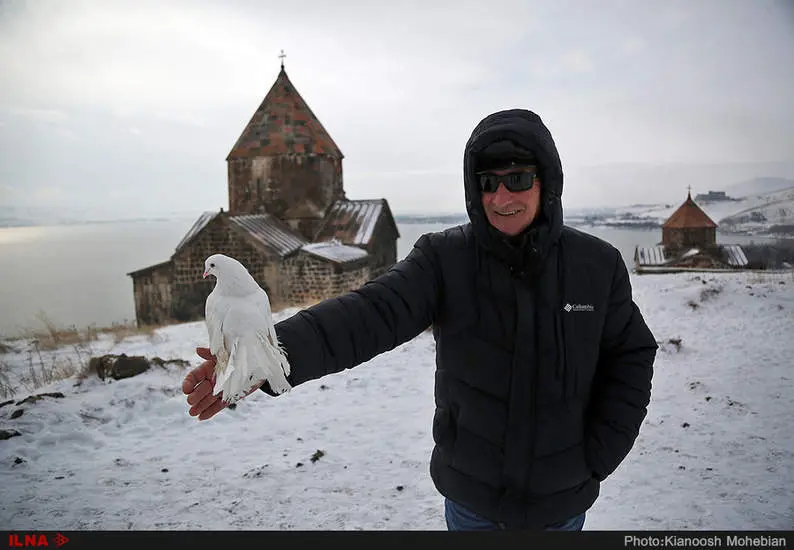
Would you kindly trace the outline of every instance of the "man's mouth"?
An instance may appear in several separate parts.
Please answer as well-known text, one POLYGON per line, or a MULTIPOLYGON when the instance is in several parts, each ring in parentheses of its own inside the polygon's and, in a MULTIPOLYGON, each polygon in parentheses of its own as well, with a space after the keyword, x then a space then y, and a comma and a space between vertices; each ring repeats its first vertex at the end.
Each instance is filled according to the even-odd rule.
POLYGON ((500 216, 506 216, 504 217, 511 216, 517 214, 521 212, 520 210, 512 210, 508 211, 494 211, 494 213, 500 216))

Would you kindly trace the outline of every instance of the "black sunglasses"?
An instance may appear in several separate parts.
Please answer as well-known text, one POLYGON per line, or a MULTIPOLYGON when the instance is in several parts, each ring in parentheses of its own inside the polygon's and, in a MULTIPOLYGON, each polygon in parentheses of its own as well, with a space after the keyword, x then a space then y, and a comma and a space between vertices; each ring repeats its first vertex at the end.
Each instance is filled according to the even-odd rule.
POLYGON ((489 193, 494 193, 498 188, 500 182, 503 183, 506 189, 511 192, 517 192, 529 190, 533 187, 535 177, 537 176, 536 172, 524 171, 522 172, 516 172, 503 175, 498 175, 486 173, 478 175, 480 188, 482 192, 489 193))

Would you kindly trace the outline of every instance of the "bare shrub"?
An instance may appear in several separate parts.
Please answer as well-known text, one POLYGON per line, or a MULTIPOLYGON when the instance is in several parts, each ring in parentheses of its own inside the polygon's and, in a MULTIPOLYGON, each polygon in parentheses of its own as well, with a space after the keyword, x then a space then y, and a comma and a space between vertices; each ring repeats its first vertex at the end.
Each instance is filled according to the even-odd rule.
POLYGON ((0 398, 6 399, 14 396, 16 392, 15 391, 11 383, 8 375, 10 368, 8 364, 4 361, 0 361, 0 398))
MULTIPOLYGON (((74 376, 81 381, 91 374, 89 364, 94 352, 93 345, 104 335, 110 336, 114 346, 131 336, 144 335, 153 343, 157 340, 156 330, 161 326, 151 325, 139 326, 127 321, 100 328, 93 324, 81 329, 75 327, 59 328, 45 312, 39 312, 36 317, 43 327, 36 330, 31 330, 21 338, 30 338, 26 354, 27 370, 19 378, 19 384, 28 391, 32 391, 39 387, 74 376)), ((0 374, 0 395, 9 395, 14 392, 8 374, 10 368, 7 363, 0 363, 3 368, 0 374)), ((17 351, 6 345, 0 352, 17 351)))

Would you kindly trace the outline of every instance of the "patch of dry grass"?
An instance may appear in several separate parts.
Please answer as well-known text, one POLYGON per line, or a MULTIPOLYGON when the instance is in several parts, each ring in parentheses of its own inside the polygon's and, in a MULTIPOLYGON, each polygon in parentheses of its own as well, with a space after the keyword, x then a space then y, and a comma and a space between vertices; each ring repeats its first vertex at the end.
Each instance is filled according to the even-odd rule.
POLYGON ((113 338, 114 344, 118 344, 128 337, 143 335, 153 342, 157 339, 156 330, 161 327, 148 325, 138 326, 132 323, 114 324, 109 327, 99 329, 98 334, 110 334, 113 338))
POLYGON ((129 322, 121 323, 114 323, 107 327, 100 328, 95 325, 90 325, 82 330, 73 325, 66 328, 58 327, 45 313, 41 312, 36 316, 43 328, 29 332, 25 337, 37 339, 39 348, 46 350, 52 350, 72 346, 84 346, 99 339, 100 335, 111 335, 115 345, 129 337, 143 334, 152 340, 156 337, 155 331, 159 326, 138 326, 134 323, 129 322))
POLYGON ((88 354, 83 355, 77 350, 79 359, 75 360, 71 356, 61 357, 51 354, 46 359, 36 340, 31 343, 31 347, 27 353, 27 367, 13 383, 10 376, 10 366, 8 362, 0 359, 0 398, 12 398, 20 388, 30 392, 42 386, 77 375, 80 380, 88 376, 88 354))
POLYGON ((129 337, 143 335, 153 342, 157 339, 156 330, 159 326, 137 326, 133 323, 115 323, 108 327, 97 328, 94 324, 80 330, 73 326, 65 328, 57 326, 46 313, 40 312, 36 317, 41 326, 13 339, 0 338, 0 355, 22 352, 26 353, 25 361, 27 368, 22 367, 23 373, 17 373, 19 379, 12 381, 9 362, 0 357, 0 397, 11 398, 20 387, 30 391, 53 382, 75 376, 79 380, 84 380, 90 373, 89 364, 94 351, 91 344, 99 340, 101 335, 110 335, 114 346, 129 337))

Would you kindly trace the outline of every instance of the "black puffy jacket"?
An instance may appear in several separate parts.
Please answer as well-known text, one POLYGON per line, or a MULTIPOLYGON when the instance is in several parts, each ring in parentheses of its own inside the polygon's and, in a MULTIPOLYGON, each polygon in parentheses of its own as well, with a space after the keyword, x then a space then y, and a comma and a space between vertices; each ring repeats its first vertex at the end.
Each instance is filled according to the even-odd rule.
POLYGON ((420 237, 410 254, 386 273, 357 290, 324 301, 276 324, 277 333, 290 358, 293 385, 351 368, 410 340, 432 325, 436 342, 435 415, 432 428, 435 444, 430 463, 431 476, 440 493, 487 518, 513 528, 535 528, 564 520, 587 510, 597 498, 600 482, 615 470, 633 446, 649 404, 656 342, 632 298, 629 276, 618 250, 606 242, 562 225, 562 168, 552 137, 538 116, 528 110, 511 110, 490 115, 476 127, 465 149, 464 176, 469 224, 420 237), (472 169, 478 151, 491 142, 508 138, 535 152, 542 182, 542 215, 516 242, 507 241, 487 223, 472 169))

